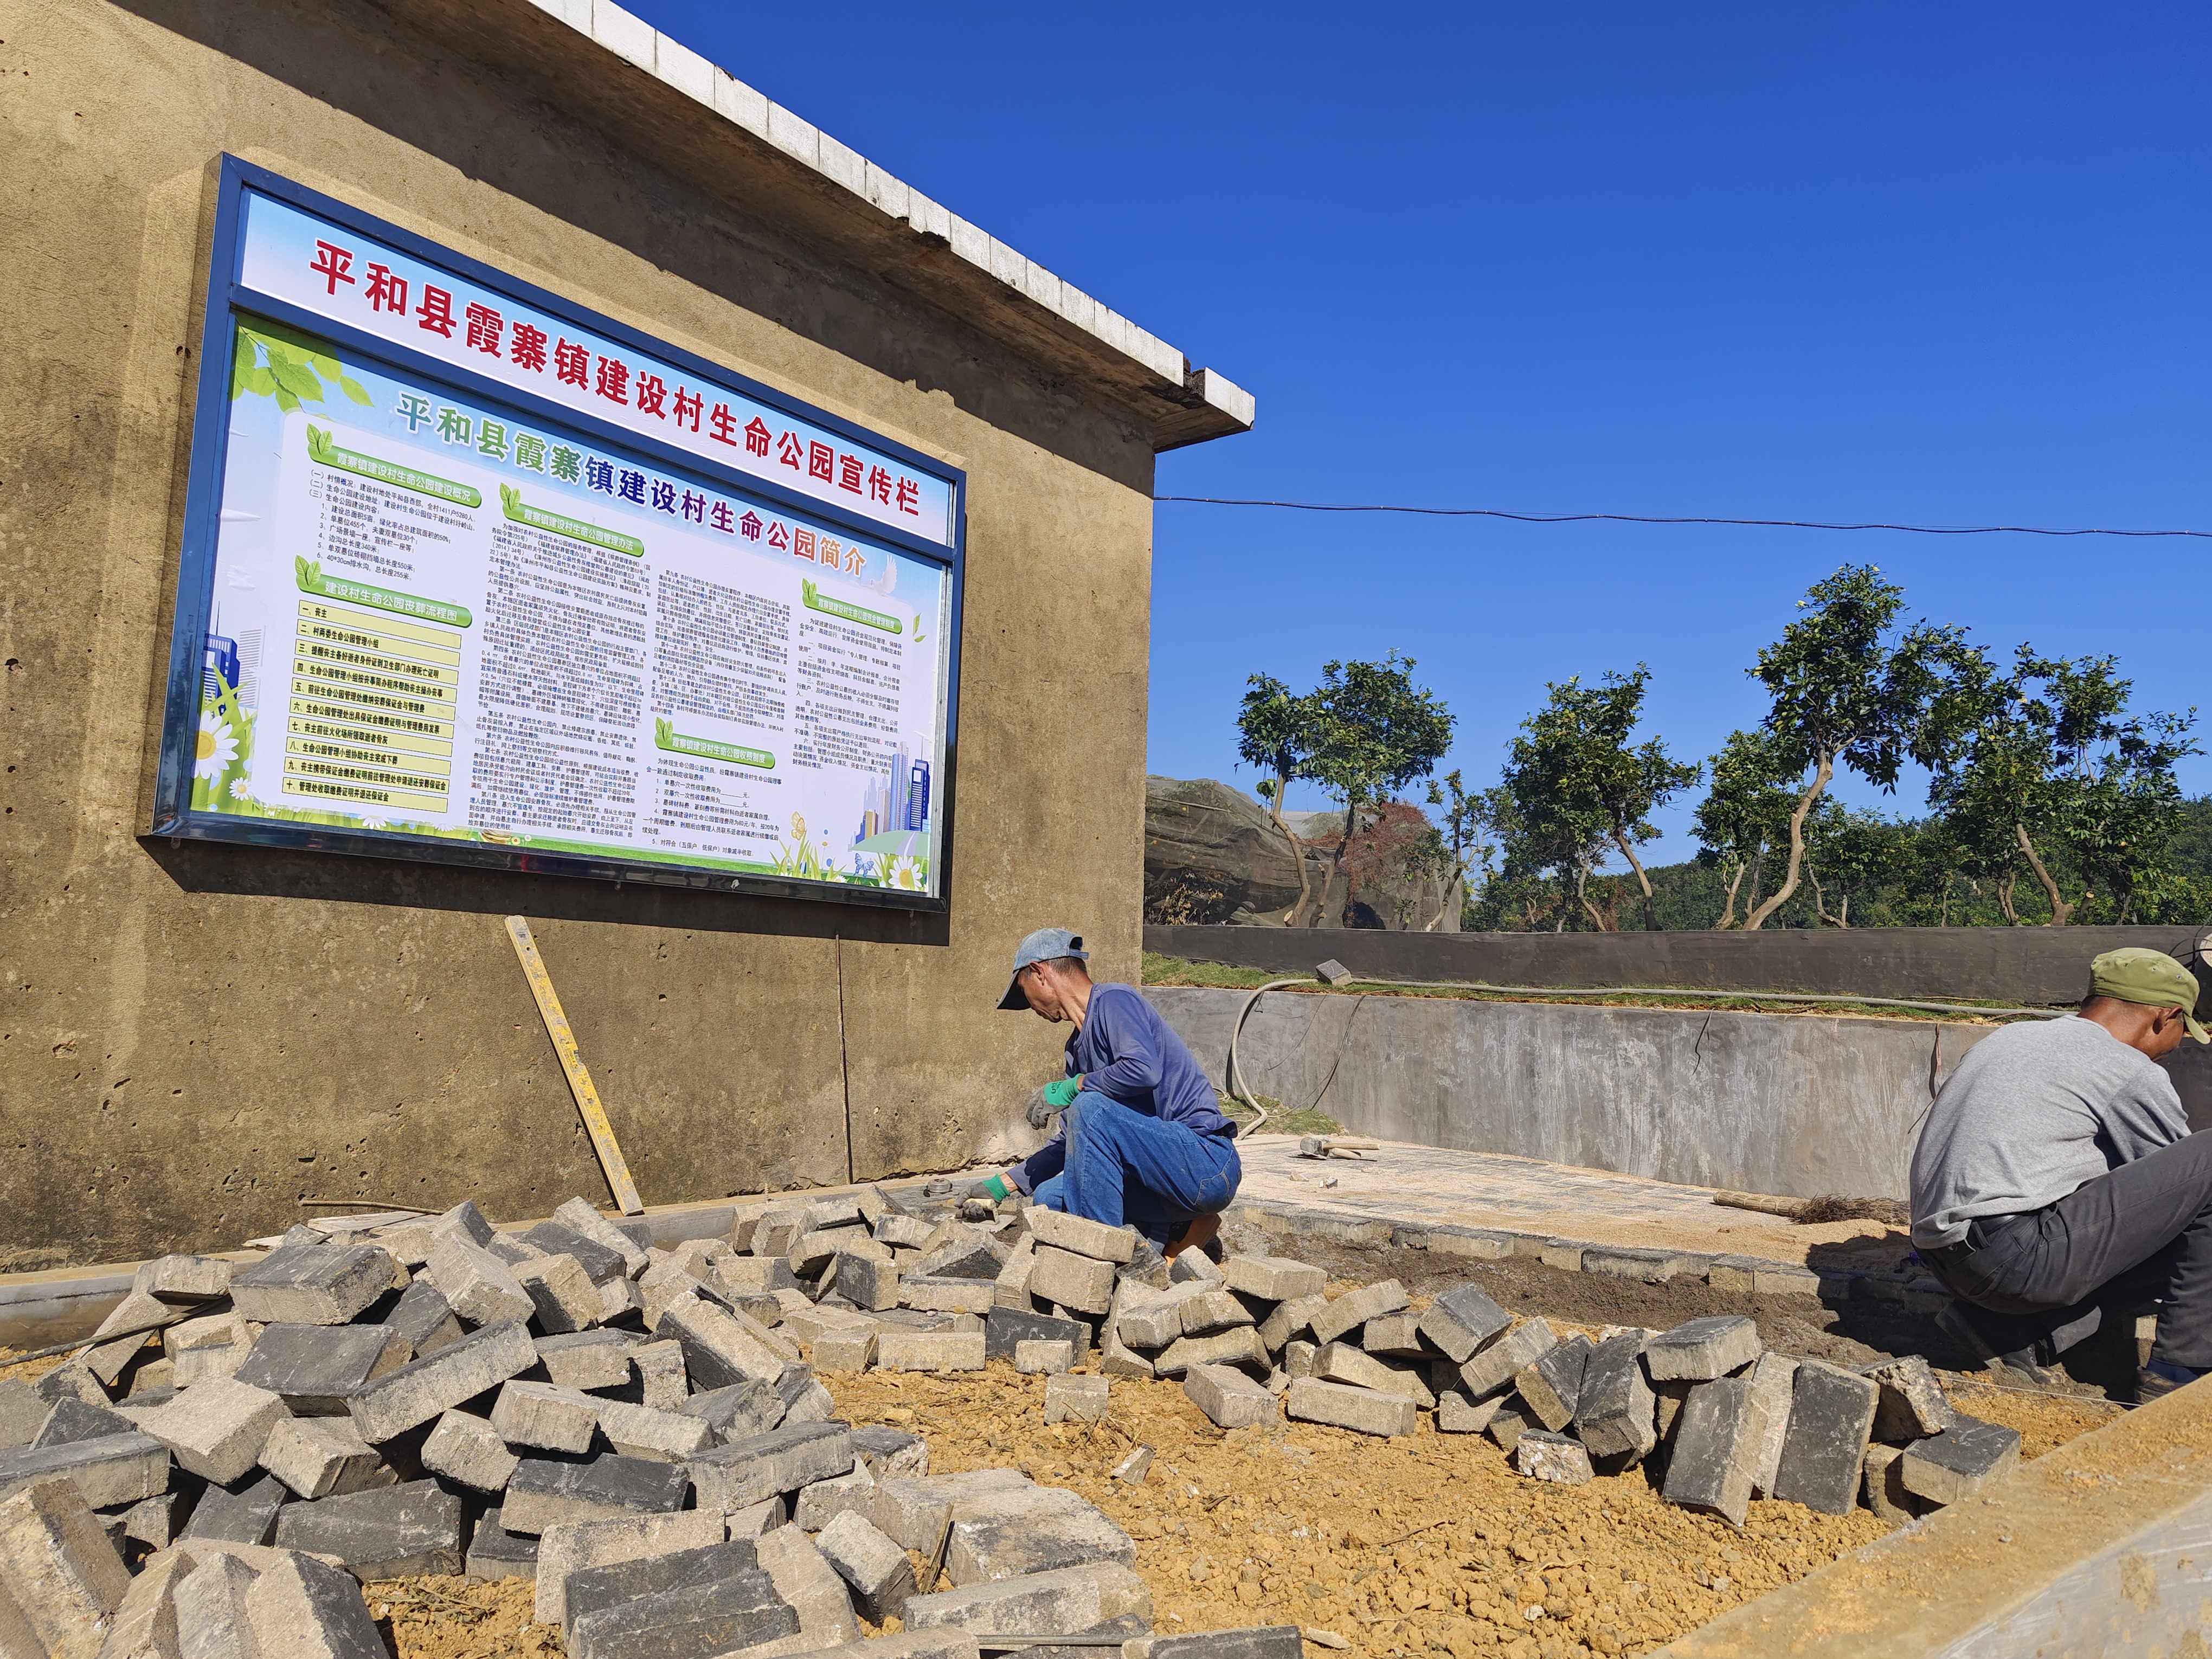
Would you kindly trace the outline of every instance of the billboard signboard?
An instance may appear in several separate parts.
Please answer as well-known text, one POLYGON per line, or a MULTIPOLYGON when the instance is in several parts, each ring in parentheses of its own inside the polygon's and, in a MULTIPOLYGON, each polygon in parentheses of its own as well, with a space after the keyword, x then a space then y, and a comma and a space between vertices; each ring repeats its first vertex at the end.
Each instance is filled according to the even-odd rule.
POLYGON ((153 834, 940 908, 957 674, 964 476, 957 470, 234 160, 224 165, 153 834))

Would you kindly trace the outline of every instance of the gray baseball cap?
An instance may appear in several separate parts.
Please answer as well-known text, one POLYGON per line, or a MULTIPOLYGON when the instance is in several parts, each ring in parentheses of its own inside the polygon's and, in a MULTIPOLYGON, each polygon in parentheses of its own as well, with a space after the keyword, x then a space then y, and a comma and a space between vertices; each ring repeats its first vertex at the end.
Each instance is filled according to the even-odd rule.
POLYGON ((1071 957, 1087 961, 1089 953, 1083 949, 1083 938, 1064 928, 1050 927, 1036 930, 1025 937, 1018 946, 1008 986, 997 1007, 1001 1010, 1025 1011, 1030 1006, 1018 983, 1018 975, 1023 968, 1036 963, 1071 957))

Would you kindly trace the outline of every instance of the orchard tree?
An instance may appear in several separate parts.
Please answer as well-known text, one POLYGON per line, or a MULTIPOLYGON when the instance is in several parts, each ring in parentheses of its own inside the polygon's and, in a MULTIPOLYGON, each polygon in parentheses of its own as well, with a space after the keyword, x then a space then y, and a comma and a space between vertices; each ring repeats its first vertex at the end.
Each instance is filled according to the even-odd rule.
POLYGON ((1392 650, 1381 662, 1332 661, 1324 665, 1322 683, 1309 698, 1315 710, 1311 753, 1301 773, 1343 804, 1344 826, 1331 853, 1322 890, 1322 905, 1326 906, 1347 843, 1358 829, 1361 811, 1430 774, 1449 744, 1455 719, 1434 694, 1413 684, 1409 675, 1416 662, 1392 650))
POLYGON ((1750 671, 1773 698, 1763 727, 1798 791, 1787 822, 1789 852, 1784 880, 1746 920, 1746 929, 1756 930, 1796 892, 1804 867, 1806 820, 1841 764, 1888 792, 1905 760, 1939 768, 1972 719, 1974 665, 1980 659, 1957 628, 1918 623, 1899 629, 1904 591, 1870 566, 1846 566, 1811 588, 1798 606, 1804 614, 1790 624, 1750 671))
POLYGON ((1785 835, 1796 791, 1787 787, 1795 777, 1764 728, 1732 732, 1721 751, 1710 758, 1711 788, 1694 816, 1695 832, 1700 843, 1698 862, 1719 869, 1726 884, 1724 912, 1712 925, 1717 931, 1734 927, 1736 901, 1748 875, 1746 915, 1759 905, 1765 855, 1785 835))
POLYGON ((1654 890, 1634 848, 1658 836, 1650 816, 1699 779, 1699 767, 1672 759, 1659 738, 1633 746, 1629 740, 1638 721, 1650 671, 1641 664, 1630 675, 1607 672, 1595 686, 1583 686, 1578 678, 1548 685, 1549 704, 1522 723, 1524 736, 1514 739, 1505 781, 1529 821, 1553 820, 1558 848, 1572 857, 1577 897, 1595 922, 1605 926, 1585 891, 1594 860, 1583 854, 1610 842, 1626 859, 1641 888, 1647 929, 1659 929, 1654 890))
POLYGON ((1319 713, 1314 696, 1295 696, 1283 682, 1268 674, 1250 675, 1238 717, 1239 759, 1264 774, 1257 789, 1290 850, 1299 883, 1299 896, 1283 918, 1285 926, 1301 925, 1310 896, 1304 842, 1290 830, 1282 812, 1289 784, 1312 775, 1310 770, 1319 713))
POLYGON ((1443 809, 1443 823, 1431 829, 1431 841, 1424 848, 1423 866, 1443 883, 1437 914, 1422 929, 1431 933, 1438 928, 1455 887, 1465 882, 1471 869, 1480 869, 1486 884, 1498 845, 1498 832, 1504 811, 1502 787, 1471 796, 1465 792, 1462 773, 1456 769, 1446 775, 1441 784, 1431 781, 1427 797, 1430 806, 1443 809))

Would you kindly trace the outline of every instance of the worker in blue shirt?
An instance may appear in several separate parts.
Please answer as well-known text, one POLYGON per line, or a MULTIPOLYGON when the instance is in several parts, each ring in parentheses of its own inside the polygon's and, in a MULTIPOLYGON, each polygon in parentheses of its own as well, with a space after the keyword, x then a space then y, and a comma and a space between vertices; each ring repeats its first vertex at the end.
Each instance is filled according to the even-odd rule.
POLYGON ((1210 1243, 1242 1178, 1233 1125, 1218 1109, 1214 1090, 1182 1041, 1133 986, 1091 981, 1081 938, 1059 927, 1027 935, 1018 949, 1000 1010, 1029 1009, 1049 1022, 1075 1025, 1066 1046, 1066 1076, 1040 1087, 1028 1104, 1029 1122, 1041 1130, 1058 1114, 1060 1127, 1052 1141, 1008 1171, 976 1184, 970 1193, 998 1201, 1018 1189, 1045 1206, 1111 1225, 1132 1225, 1169 1255, 1210 1243))

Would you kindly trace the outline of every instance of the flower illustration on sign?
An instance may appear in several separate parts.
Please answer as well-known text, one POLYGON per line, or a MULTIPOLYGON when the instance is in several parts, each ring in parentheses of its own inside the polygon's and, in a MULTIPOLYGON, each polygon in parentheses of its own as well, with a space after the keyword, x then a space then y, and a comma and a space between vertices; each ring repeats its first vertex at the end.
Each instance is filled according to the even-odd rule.
POLYGON ((203 779, 216 777, 235 759, 238 752, 237 740, 230 723, 218 720, 212 712, 202 714, 197 741, 194 775, 203 779))

